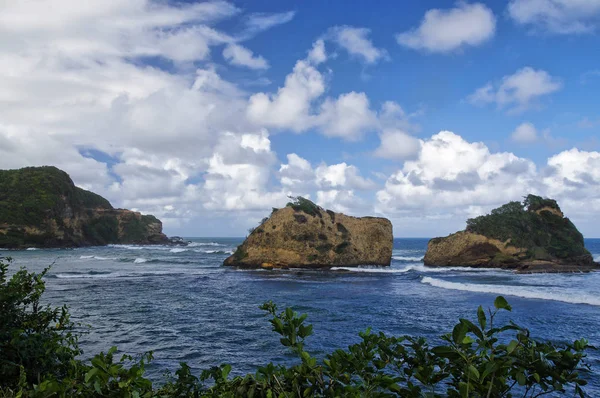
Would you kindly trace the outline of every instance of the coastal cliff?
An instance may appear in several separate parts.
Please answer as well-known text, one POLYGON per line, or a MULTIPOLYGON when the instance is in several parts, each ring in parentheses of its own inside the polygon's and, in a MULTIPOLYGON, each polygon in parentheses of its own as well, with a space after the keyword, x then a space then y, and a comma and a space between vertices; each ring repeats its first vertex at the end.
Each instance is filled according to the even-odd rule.
POLYGON ((583 236, 569 219, 565 217, 556 201, 529 194, 523 202, 511 202, 493 210, 491 214, 468 220, 466 229, 443 238, 435 238, 429 241, 424 263, 429 266, 451 266, 484 267, 510 269, 525 273, 536 272, 576 272, 600 269, 600 264, 594 262, 593 258, 584 246, 583 236))
POLYGON ((30 167, 17 170, 0 170, 0 248, 53 247, 71 247, 113 244, 150 244, 167 242, 167 238, 162 232, 162 222, 155 217, 124 209, 116 209, 103 197, 75 186, 68 174, 54 167, 30 167))
POLYGON ((252 268, 294 268, 298 267, 315 268, 341 266, 376 265, 389 266, 391 262, 393 239, 391 222, 385 218, 367 217, 356 218, 324 209, 305 199, 300 197, 282 209, 274 209, 270 217, 264 219, 258 227, 254 229, 234 254, 225 260, 224 265, 252 268))

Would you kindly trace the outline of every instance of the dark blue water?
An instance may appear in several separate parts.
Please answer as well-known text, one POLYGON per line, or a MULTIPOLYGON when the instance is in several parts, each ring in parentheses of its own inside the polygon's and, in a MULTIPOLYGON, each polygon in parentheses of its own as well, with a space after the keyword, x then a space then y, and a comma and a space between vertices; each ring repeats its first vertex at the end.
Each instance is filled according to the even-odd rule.
MULTIPOLYGON (((289 361, 290 357, 274 335, 259 305, 270 299, 282 307, 292 306, 298 311, 307 313, 316 333, 308 341, 308 349, 318 355, 359 341, 358 332, 368 327, 394 335, 411 334, 433 338, 450 331, 459 317, 474 317, 477 305, 491 306, 495 296, 503 294, 514 307, 509 319, 531 329, 534 336, 559 342, 585 337, 600 347, 600 273, 572 274, 517 275, 507 270, 427 269, 421 262, 428 241, 424 239, 395 239, 393 266, 389 268, 338 269, 331 271, 290 271, 240 270, 222 267, 221 263, 242 239, 193 239, 195 243, 188 248, 119 246, 86 248, 71 250, 44 250, 9 252, 17 264, 37 271, 55 261, 47 280, 46 300, 56 305, 68 304, 74 320, 93 326, 80 340, 87 356, 116 345, 121 351, 133 354, 153 350, 156 358, 150 369, 151 377, 158 379, 166 369, 174 370, 180 361, 185 361, 198 370, 222 363, 233 363, 235 373, 254 371, 257 366, 272 361, 289 361)), ((593 396, 600 396, 600 355, 595 351, 589 358, 595 370, 587 390, 593 396)), ((585 246, 600 259, 600 239, 588 239, 585 246)))

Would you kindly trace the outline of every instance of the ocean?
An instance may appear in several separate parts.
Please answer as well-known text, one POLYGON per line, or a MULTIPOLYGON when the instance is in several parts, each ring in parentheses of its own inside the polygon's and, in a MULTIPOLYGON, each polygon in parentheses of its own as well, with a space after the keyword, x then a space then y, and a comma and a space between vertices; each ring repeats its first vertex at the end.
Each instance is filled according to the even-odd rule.
MULTIPOLYGON (((68 304, 74 321, 83 324, 80 343, 87 357, 116 345, 122 353, 139 354, 152 349, 155 357, 149 368, 149 377, 160 381, 165 370, 175 370, 179 362, 184 361, 197 370, 223 363, 233 364, 233 373, 253 372, 258 366, 271 362, 289 362, 293 360, 273 332, 259 305, 270 300, 282 307, 291 306, 297 311, 308 314, 308 322, 314 325, 315 334, 307 340, 307 349, 318 356, 359 341, 358 333, 369 327, 393 335, 425 336, 434 340, 444 333, 449 332, 460 317, 475 319, 478 305, 491 306, 496 295, 505 295, 514 310, 502 316, 530 329, 534 337, 560 342, 567 342, 583 337, 600 348, 600 273, 516 275, 512 271, 453 268, 426 268, 422 262, 428 239, 395 239, 392 267, 337 268, 330 270, 243 270, 221 267, 222 262, 243 240, 230 238, 188 238, 194 242, 187 247, 118 245, 61 250, 0 251, 0 255, 13 257, 15 265, 38 271, 53 263, 47 278, 46 301, 54 305, 68 304)), ((586 390, 591 396, 600 396, 600 352, 590 352, 588 360, 594 369, 586 390)), ((600 261, 600 239, 586 239, 586 246, 600 261)))

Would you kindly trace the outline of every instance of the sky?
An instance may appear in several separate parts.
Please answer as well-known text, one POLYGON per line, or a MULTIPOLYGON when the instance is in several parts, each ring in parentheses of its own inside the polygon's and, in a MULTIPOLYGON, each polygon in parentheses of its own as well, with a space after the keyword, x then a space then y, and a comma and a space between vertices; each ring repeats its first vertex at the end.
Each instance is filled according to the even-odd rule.
POLYGON ((275 207, 285 206, 289 196, 304 195, 324 207, 356 216, 371 215, 390 218, 396 237, 429 237, 445 235, 464 228, 466 220, 531 193, 556 199, 586 237, 600 237, 600 0, 420 1, 282 1, 262 0, 218 1, 88 0, 0 0, 0 169, 53 165, 69 172, 76 185, 103 195, 115 206, 153 214, 162 220, 166 234, 189 236, 243 236, 275 207))

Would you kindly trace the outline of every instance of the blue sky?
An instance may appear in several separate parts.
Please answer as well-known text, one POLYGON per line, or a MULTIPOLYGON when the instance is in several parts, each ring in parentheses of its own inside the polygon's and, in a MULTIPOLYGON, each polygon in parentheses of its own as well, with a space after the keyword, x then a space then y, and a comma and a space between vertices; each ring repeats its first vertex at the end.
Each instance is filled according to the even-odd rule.
POLYGON ((164 221, 166 233, 193 236, 241 236, 273 207, 285 205, 288 195, 306 195, 325 207, 355 215, 381 215, 393 220, 395 236, 440 236, 464 227, 465 219, 531 192, 556 198, 587 237, 600 237, 600 116, 597 93, 600 88, 600 2, 596 0, 555 0, 376 2, 320 1, 235 1, 181 2, 44 0, 37 3, 15 2, 0 4, 0 36, 12 38, 0 43, 0 168, 52 164, 69 172, 76 184, 104 195, 115 205, 155 214, 164 221))

